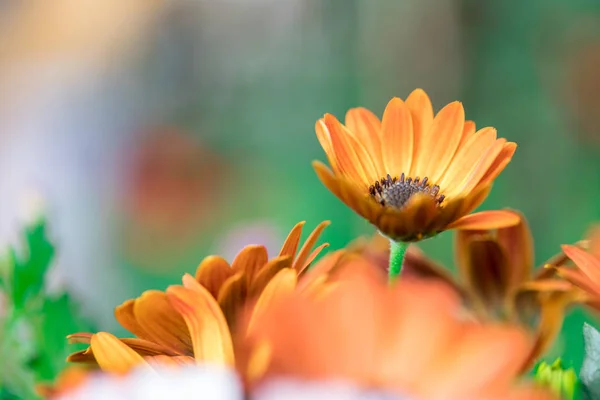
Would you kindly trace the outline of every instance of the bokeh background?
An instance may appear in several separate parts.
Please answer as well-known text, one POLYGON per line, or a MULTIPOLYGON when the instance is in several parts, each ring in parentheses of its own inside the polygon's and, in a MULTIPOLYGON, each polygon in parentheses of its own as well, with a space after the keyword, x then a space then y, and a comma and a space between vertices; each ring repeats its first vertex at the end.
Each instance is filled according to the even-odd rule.
MULTIPOLYGON (((86 314, 101 328, 120 332, 111 312, 116 305, 151 288, 164 288, 195 268, 204 256, 218 252, 230 260, 244 244, 262 243, 275 253, 294 223, 305 219, 309 230, 326 218, 333 222, 323 236, 336 249, 373 230, 334 198, 319 182, 310 165, 311 159, 325 159, 314 134, 314 122, 327 111, 341 117, 349 107, 365 106, 379 113, 392 96, 406 97, 417 86, 428 91, 436 109, 457 98, 464 103, 468 119, 496 127, 501 135, 520 144, 515 156, 481 209, 509 207, 523 211, 530 221, 536 243, 536 260, 539 264, 559 250, 559 245, 579 240, 593 221, 600 220, 600 3, 595 0, 246 0, 71 0, 33 1, 0 0, 0 243, 11 243, 26 217, 43 204, 58 251, 50 285, 64 286, 82 303, 86 314)), ((581 324, 587 316, 579 310, 572 313, 553 352, 578 369, 583 355, 581 324)), ((423 243, 422 248, 447 265, 453 265, 451 232, 423 243)))

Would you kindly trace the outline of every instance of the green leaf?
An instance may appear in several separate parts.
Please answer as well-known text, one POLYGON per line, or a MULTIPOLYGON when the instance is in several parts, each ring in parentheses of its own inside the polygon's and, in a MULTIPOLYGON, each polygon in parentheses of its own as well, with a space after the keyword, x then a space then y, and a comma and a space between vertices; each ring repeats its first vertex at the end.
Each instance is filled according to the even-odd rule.
POLYGON ((600 332, 588 324, 584 323, 583 331, 585 343, 585 358, 580 373, 580 381, 582 382, 584 395, 584 399, 600 399, 600 332))
POLYGON ((13 250, 9 255, 12 259, 13 270, 12 273, 12 298, 16 308, 21 308, 29 298, 37 295, 43 287, 45 274, 54 256, 55 252, 54 246, 49 241, 46 234, 46 221, 40 218, 35 224, 26 228, 25 233, 25 256, 22 260, 13 250))

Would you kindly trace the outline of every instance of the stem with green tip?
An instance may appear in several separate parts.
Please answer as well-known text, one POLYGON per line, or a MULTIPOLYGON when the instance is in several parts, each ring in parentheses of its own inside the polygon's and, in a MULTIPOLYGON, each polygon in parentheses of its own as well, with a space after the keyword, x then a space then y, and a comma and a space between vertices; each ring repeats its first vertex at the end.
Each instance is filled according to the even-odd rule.
POLYGON ((389 270, 389 280, 390 282, 394 280, 399 276, 401 272, 404 259, 409 243, 401 242, 396 242, 390 239, 390 247, 389 270))

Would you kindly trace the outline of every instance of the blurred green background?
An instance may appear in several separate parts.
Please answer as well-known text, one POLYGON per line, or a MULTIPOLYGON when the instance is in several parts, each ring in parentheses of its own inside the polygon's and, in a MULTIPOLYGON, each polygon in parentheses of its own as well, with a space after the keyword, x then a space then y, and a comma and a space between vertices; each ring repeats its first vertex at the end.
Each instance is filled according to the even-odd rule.
MULTIPOLYGON (((480 126, 496 126, 500 135, 520 144, 514 159, 499 179, 482 209, 510 207, 525 212, 534 233, 538 264, 559 251, 560 244, 578 241, 592 222, 600 219, 600 3, 592 0, 486 0, 363 0, 133 1, 127 7, 114 0, 83 5, 73 0, 59 0, 52 7, 0 0, 0 32, 4 38, 0 60, 0 239, 9 243, 32 199, 43 198, 54 240, 59 244, 56 274, 100 328, 119 332, 111 311, 117 304, 150 288, 164 288, 195 268, 206 254, 222 253, 230 260, 244 244, 264 243, 275 252, 295 222, 306 219, 309 230, 326 218, 333 222, 322 237, 335 249, 373 230, 338 201, 318 182, 309 162, 325 158, 314 133, 314 122, 327 111, 341 118, 349 107, 366 106, 379 114, 392 96, 406 97, 415 87, 427 90, 437 110, 452 100, 463 100, 467 116, 480 126)), ((578 368, 583 356, 581 328, 585 315, 579 311, 571 313, 554 353, 578 368)), ((432 257, 452 266, 452 233, 446 233, 421 245, 432 257)))

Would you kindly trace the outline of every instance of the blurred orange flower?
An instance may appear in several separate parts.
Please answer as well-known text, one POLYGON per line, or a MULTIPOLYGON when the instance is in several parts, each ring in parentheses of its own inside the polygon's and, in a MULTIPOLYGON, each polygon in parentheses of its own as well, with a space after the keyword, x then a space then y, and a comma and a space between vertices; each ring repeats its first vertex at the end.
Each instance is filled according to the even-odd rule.
POLYGON ((564 266, 560 266, 556 268, 559 275, 573 284, 585 291, 588 296, 587 304, 597 311, 600 311, 600 225, 593 227, 588 236, 590 238, 585 244, 587 251, 580 247, 572 245, 563 245, 562 247, 564 252, 576 266, 576 268, 564 266))
POLYGON ((405 102, 399 98, 394 98, 388 103, 381 120, 365 108, 354 108, 347 112, 344 126, 333 115, 327 114, 316 122, 316 134, 333 170, 316 160, 313 165, 322 183, 350 208, 376 226, 383 235, 397 241, 417 241, 449 229, 488 229, 515 225, 518 221, 514 214, 503 211, 489 211, 468 215, 482 203, 487 196, 495 179, 510 161, 517 145, 497 137, 495 128, 487 127, 476 131, 474 122, 466 121, 462 103, 456 102, 447 105, 434 117, 430 99, 423 90, 417 89, 411 93, 405 102))
POLYGON ((311 380, 346 380, 367 388, 376 388, 422 399, 548 399, 552 397, 530 386, 514 387, 521 367, 529 355, 533 342, 524 330, 515 326, 482 324, 461 318, 459 299, 447 285, 410 279, 402 280, 391 286, 373 272, 373 266, 359 257, 349 258, 334 283, 316 297, 301 296, 296 291, 271 304, 256 321, 253 329, 240 337, 239 367, 252 388, 268 379, 283 377, 311 380))
MULTIPOLYGON (((566 309, 570 304, 581 300, 581 293, 568 283, 551 277, 553 271, 543 267, 534 272, 534 258, 533 239, 525 217, 521 215, 519 225, 494 230, 476 231, 459 231, 456 235, 456 263, 459 275, 456 280, 447 269, 427 258, 415 248, 409 249, 404 264, 403 275, 439 280, 451 285, 463 298, 468 307, 480 321, 508 321, 526 326, 536 334, 536 344, 529 360, 523 368, 526 368, 548 349, 561 329, 566 309)), ((548 263, 560 262, 562 258, 558 257, 548 263)))
MULTIPOLYGON (((214 256, 206 257, 197 269, 195 278, 188 274, 183 277, 183 285, 171 285, 165 292, 152 290, 143 293, 139 298, 126 301, 115 309, 115 315, 120 324, 137 337, 119 339, 104 331, 96 334, 79 333, 69 336, 70 341, 90 344, 88 349, 74 353, 69 357, 69 361, 97 363, 103 370, 116 373, 123 373, 140 364, 170 364, 175 365, 199 362, 210 362, 231 365, 234 361, 231 333, 235 328, 236 315, 247 302, 257 298, 254 312, 257 316, 272 300, 285 293, 295 290, 299 275, 303 274, 314 259, 327 244, 322 245, 311 251, 322 231, 330 222, 326 221, 318 225, 298 252, 303 222, 296 225, 287 237, 278 256, 270 260, 264 246, 247 246, 238 255, 230 266, 224 259, 214 256)), ((302 289, 309 289, 320 282, 316 273, 312 272, 302 279, 302 289)))
POLYGON ((70 366, 63 370, 53 384, 41 384, 36 387, 37 393, 44 398, 58 398, 68 393, 84 384, 90 376, 90 370, 84 367, 78 366, 70 366))

